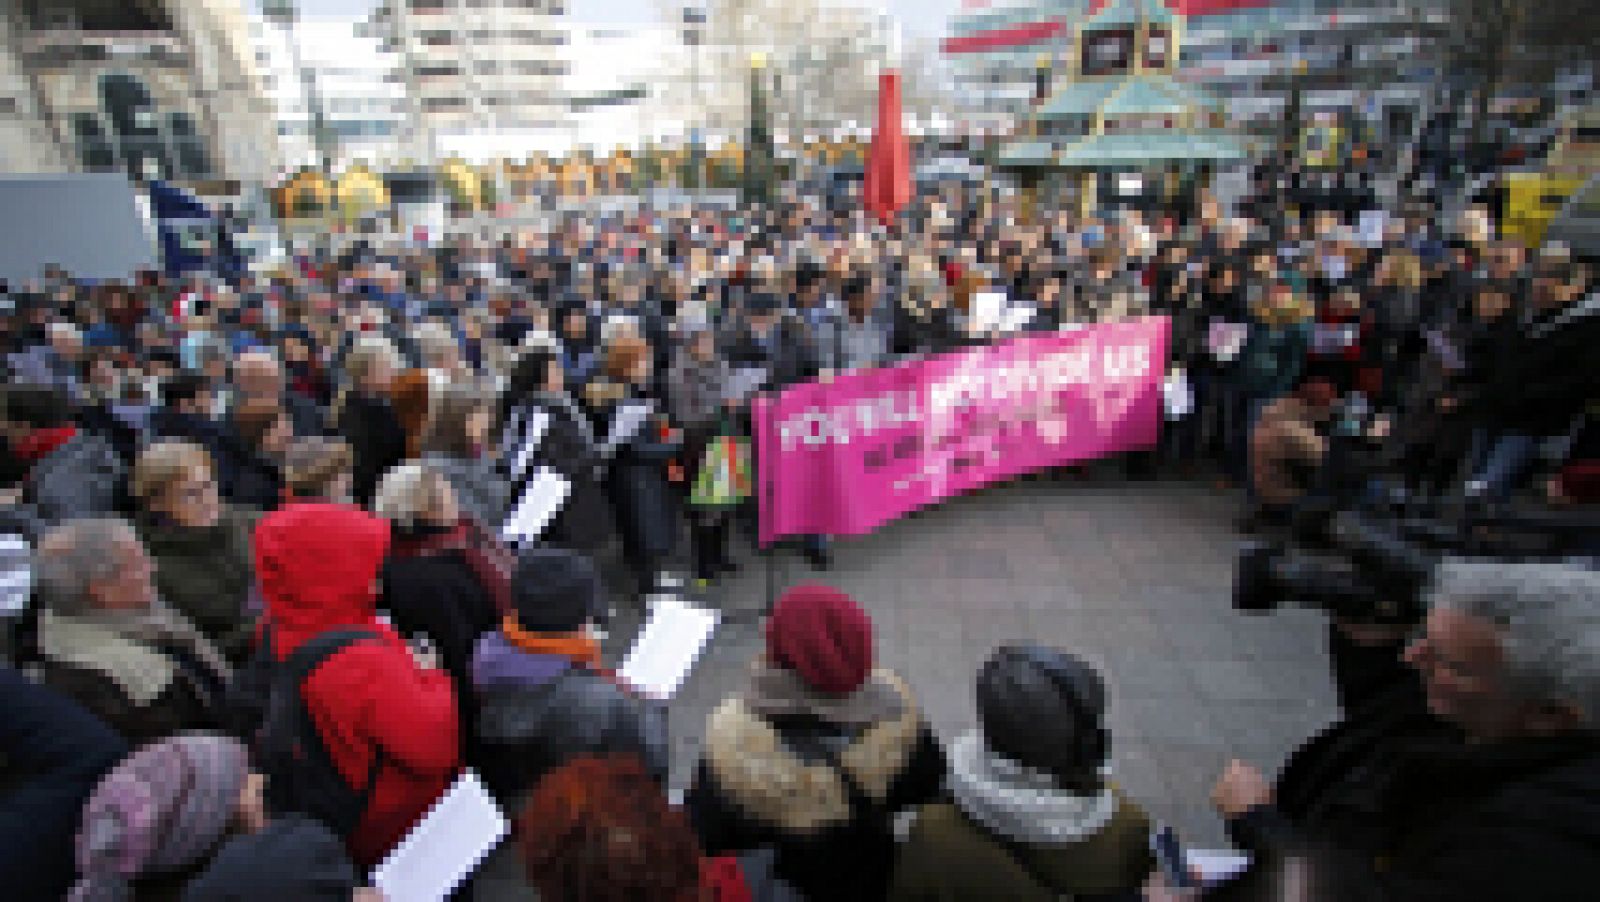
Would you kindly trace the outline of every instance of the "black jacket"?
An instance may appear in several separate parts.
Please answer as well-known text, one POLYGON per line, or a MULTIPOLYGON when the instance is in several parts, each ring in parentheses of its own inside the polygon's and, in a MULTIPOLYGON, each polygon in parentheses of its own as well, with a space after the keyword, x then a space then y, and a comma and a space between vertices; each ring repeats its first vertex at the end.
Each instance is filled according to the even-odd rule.
POLYGON ((0 760, 0 873, 6 876, 6 896, 20 900, 61 899, 75 878, 73 840, 80 823, 82 806, 102 776, 127 754, 128 746, 116 732, 71 699, 45 687, 34 684, 9 666, 0 668, 0 760))
MULTIPOLYGON (((536 413, 543 413, 549 417, 545 432, 533 455, 532 467, 510 487, 510 504, 514 507, 537 465, 547 467, 562 475, 571 484, 568 497, 543 536, 552 545, 591 553, 605 546, 615 531, 614 519, 598 477, 597 449, 586 437, 577 417, 587 415, 576 403, 570 408, 560 403, 530 399, 517 407, 524 421, 536 413)), ((515 461, 516 450, 509 442, 502 465, 508 472, 515 461)), ((604 434, 595 434, 595 443, 604 441, 604 434)))
POLYGON ((383 476, 389 469, 405 459, 407 447, 407 436, 390 402, 384 398, 353 391, 346 398, 339 422, 341 435, 350 443, 353 457, 352 489, 355 500, 364 506, 370 503, 383 476))
MULTIPOLYGON (((605 478, 605 488, 616 512, 617 525, 626 546, 632 553, 655 559, 670 555, 676 546, 680 522, 676 501, 667 479, 667 466, 679 451, 679 444, 660 438, 655 414, 628 439, 618 443, 610 459, 605 478)), ((619 398, 606 382, 590 383, 595 391, 586 390, 598 440, 603 442, 615 424, 622 405, 643 403, 648 399, 633 389, 623 389, 619 398)), ((665 416, 665 406, 655 399, 656 413, 665 416)))
POLYGON ((1495 365, 1485 393, 1492 428, 1543 437, 1564 433, 1578 413, 1593 399, 1600 396, 1600 367, 1594 366, 1593 350, 1600 345, 1600 291, 1557 311, 1540 314, 1523 324, 1495 365))
POLYGON ((256 450, 240 448, 240 452, 233 460, 234 468, 229 485, 231 494, 227 496, 229 501, 235 505, 261 511, 273 511, 282 501, 284 485, 282 472, 278 464, 256 450))
POLYGON ((1418 700, 1401 692, 1383 696, 1303 747, 1290 761, 1279 782, 1276 807, 1261 807, 1230 823, 1230 833, 1259 861, 1258 873, 1207 895, 1207 899, 1248 899, 1252 877, 1270 873, 1293 855, 1306 863, 1322 898, 1354 902, 1409 902, 1588 898, 1592 867, 1600 853, 1600 737, 1593 733, 1471 744, 1418 709, 1418 700))
POLYGON ((502 805, 516 806, 544 774, 578 755, 635 754, 663 785, 667 777, 670 750, 664 706, 630 694, 606 676, 548 656, 526 654, 511 647, 502 637, 492 634, 483 638, 475 664, 479 684, 469 695, 475 699, 474 733, 485 783, 502 805))

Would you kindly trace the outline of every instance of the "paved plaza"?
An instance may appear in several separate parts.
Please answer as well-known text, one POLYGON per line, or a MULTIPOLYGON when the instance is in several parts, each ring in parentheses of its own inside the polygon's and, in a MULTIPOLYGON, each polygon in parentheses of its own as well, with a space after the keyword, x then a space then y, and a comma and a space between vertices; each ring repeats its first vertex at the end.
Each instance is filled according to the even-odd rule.
MULTIPOLYGON (((1031 641, 1067 648, 1100 664, 1108 682, 1115 779, 1157 819, 1171 823, 1190 846, 1223 847, 1227 839, 1207 800, 1212 783, 1230 756, 1253 761, 1272 774, 1295 745, 1334 716, 1335 707, 1325 651, 1323 618, 1313 612, 1288 608, 1267 616, 1240 615, 1229 606, 1231 569, 1238 538, 1230 523, 1238 507, 1231 496, 1195 482, 1130 482, 1108 474, 1081 480, 1025 480, 975 493, 898 521, 868 537, 837 542, 833 570, 819 577, 849 592, 869 610, 876 624, 880 660, 909 679, 939 735, 947 740, 974 726, 973 680, 980 662, 998 644, 1031 641)), ((736 542, 743 571, 710 593, 709 601, 732 615, 671 706, 674 788, 684 788, 697 758, 704 719, 718 700, 742 684, 743 670, 761 647, 756 611, 767 589, 762 561, 736 542)), ((817 577, 792 553, 778 567, 779 586, 817 577)), ((624 649, 633 630, 620 622, 609 644, 624 649)), ((503 875, 510 863, 498 856, 490 873, 503 875)))

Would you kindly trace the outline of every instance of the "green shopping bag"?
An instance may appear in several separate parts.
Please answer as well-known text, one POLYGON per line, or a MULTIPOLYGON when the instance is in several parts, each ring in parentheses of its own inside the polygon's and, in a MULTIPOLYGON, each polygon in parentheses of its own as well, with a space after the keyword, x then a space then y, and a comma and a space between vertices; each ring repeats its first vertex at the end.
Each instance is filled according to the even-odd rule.
POLYGON ((712 439, 707 445, 689 497, 689 503, 694 507, 715 508, 736 506, 751 496, 753 485, 749 439, 724 435, 712 439))

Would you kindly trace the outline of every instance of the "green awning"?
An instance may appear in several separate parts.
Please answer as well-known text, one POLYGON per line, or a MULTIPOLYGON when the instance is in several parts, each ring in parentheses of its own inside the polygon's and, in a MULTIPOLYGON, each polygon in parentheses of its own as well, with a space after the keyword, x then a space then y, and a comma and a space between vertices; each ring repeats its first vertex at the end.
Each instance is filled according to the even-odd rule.
POLYGON ((1133 78, 1123 83, 1121 88, 1110 95, 1100 109, 1106 116, 1127 116, 1134 115, 1157 116, 1179 116, 1191 110, 1195 105, 1184 101, 1151 78, 1133 78))
POLYGON ((1015 141, 1002 148, 997 160, 998 165, 1004 167, 1029 167, 1050 166, 1054 164, 1055 148, 1049 141, 1015 141))
POLYGON ((1239 136, 1222 133, 1198 132, 1170 132, 1147 134, 1118 134, 1093 136, 1067 146, 1056 155, 1055 165, 1066 168, 1128 168, 1186 162, 1237 162, 1249 157, 1249 149, 1239 136))
POLYGON ((1035 113, 1035 118, 1046 119, 1093 115, 1113 92, 1125 83, 1118 79, 1094 79, 1068 82, 1044 101, 1035 113))
POLYGON ((1114 0, 1084 23, 1083 30, 1089 32, 1134 27, 1142 20, 1153 24, 1170 26, 1174 20, 1172 14, 1161 0, 1114 0))

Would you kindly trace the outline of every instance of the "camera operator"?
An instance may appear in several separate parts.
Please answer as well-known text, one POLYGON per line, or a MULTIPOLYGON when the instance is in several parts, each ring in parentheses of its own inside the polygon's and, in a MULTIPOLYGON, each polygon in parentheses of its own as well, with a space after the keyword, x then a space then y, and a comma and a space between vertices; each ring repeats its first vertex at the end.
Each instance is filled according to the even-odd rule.
MULTIPOLYGON (((1275 786, 1250 764, 1231 762, 1211 797, 1235 840, 1255 862, 1247 874, 1204 892, 1205 900, 1288 898, 1345 902, 1453 900, 1544 900, 1588 898, 1600 841, 1600 573, 1568 564, 1448 561, 1438 568, 1423 629, 1405 650, 1404 659, 1420 675, 1424 707, 1416 708, 1401 685, 1350 714, 1292 754, 1275 786), (1291 896, 1285 896, 1287 878, 1297 883, 1291 896)), ((1149 899, 1195 898, 1152 886, 1149 899)))

